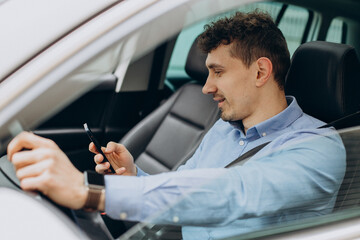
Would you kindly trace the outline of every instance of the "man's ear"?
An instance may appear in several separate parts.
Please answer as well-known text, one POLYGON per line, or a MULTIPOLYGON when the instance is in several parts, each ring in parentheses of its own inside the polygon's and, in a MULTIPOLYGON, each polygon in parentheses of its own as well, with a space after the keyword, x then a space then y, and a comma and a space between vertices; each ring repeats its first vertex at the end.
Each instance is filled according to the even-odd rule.
POLYGON ((260 57, 256 62, 257 66, 257 74, 256 85, 257 87, 261 87, 267 82, 270 77, 272 73, 272 69, 273 69, 272 63, 269 58, 264 57, 260 57))

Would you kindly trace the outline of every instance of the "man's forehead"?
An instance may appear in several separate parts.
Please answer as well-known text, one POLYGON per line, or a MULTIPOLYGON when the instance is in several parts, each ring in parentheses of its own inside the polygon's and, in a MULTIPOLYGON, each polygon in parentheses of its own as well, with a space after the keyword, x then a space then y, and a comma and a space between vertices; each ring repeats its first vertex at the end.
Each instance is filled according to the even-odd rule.
POLYGON ((206 59, 205 65, 206 63, 207 68, 211 69, 214 68, 223 67, 221 63, 218 58, 214 57, 214 55, 212 55, 209 53, 206 59))
POLYGON ((220 67, 224 67, 225 63, 225 61, 232 59, 236 60, 231 52, 231 44, 227 45, 221 44, 219 46, 208 53, 206 60, 206 66, 209 68, 220 67))

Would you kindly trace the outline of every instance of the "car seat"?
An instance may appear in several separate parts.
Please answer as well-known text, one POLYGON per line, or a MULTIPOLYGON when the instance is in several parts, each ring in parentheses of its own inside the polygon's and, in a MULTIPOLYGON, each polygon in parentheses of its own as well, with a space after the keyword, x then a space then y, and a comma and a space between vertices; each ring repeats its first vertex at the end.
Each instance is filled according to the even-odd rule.
POLYGON ((152 113, 140 122, 119 141, 126 146, 132 154, 136 163, 141 169, 150 174, 154 174, 175 169, 187 160, 194 152, 207 131, 216 121, 219 117, 219 111, 211 96, 202 94, 202 86, 207 79, 208 71, 205 65, 206 54, 202 53, 198 48, 195 40, 188 54, 185 70, 190 77, 195 83, 186 84, 177 91, 163 104, 152 113))
POLYGON ((293 55, 291 66, 287 76, 285 88, 286 94, 295 96, 302 109, 306 113, 333 125, 338 129, 346 149, 347 159, 347 166, 345 176, 340 188, 334 210, 342 209, 354 206, 360 204, 360 170, 360 128, 349 130, 339 130, 346 127, 360 126, 360 115, 359 111, 360 103, 360 94, 358 94, 360 87, 360 63, 355 49, 349 45, 318 41, 306 43, 300 46, 293 55))
MULTIPOLYGON (((293 56, 291 65, 286 79, 285 90, 286 94, 295 96, 299 104, 306 113, 328 123, 346 116, 359 110, 360 104, 360 96, 357 92, 360 86, 360 81, 359 76, 360 70, 360 66, 355 49, 349 45, 320 41, 303 43, 295 52, 293 56)), ((354 122, 353 125, 358 125, 354 122)))

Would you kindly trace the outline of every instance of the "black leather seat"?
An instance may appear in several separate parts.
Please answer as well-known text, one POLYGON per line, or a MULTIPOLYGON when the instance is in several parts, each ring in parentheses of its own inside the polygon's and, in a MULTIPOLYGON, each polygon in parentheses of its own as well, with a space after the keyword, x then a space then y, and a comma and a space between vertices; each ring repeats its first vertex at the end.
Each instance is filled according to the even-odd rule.
POLYGON ((348 45, 320 41, 303 43, 295 52, 292 58, 292 62, 287 76, 285 90, 286 94, 295 96, 299 104, 306 113, 328 123, 341 118, 347 115, 358 111, 360 106, 360 96, 357 92, 360 88, 360 66, 355 49, 348 45))
MULTIPOLYGON (((303 110, 307 113, 328 123, 340 119, 333 124, 337 129, 360 125, 360 115, 359 111, 360 103, 360 94, 357 93, 360 89, 360 64, 355 49, 348 45, 325 42, 310 42, 304 44, 294 53, 291 66, 287 76, 286 85, 286 93, 295 96, 303 110), (352 116, 344 119, 343 118, 349 114, 353 114, 352 116)), ((339 191, 334 211, 355 206, 360 204, 360 129, 359 127, 350 131, 339 131, 346 149, 347 159, 347 166, 345 176, 339 191)))
POLYGON ((186 66, 186 72, 196 83, 187 84, 182 87, 174 94, 161 106, 133 128, 130 132, 126 134, 120 142, 126 146, 133 155, 137 165, 146 172, 150 174, 154 174, 175 169, 189 158, 193 154, 207 130, 212 126, 219 117, 217 105, 210 96, 202 94, 201 89, 206 80, 208 72, 205 63, 206 55, 199 50, 194 42, 188 54, 186 66))

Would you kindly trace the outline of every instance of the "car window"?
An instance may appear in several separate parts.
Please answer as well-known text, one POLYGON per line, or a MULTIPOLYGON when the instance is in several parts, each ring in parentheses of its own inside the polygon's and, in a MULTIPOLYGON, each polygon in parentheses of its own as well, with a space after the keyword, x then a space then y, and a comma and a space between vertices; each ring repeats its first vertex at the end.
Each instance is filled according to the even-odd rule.
POLYGON ((285 11, 283 16, 280 20, 278 26, 283 33, 288 45, 288 48, 291 56, 297 48, 302 42, 306 26, 309 19, 309 13, 306 9, 299 7, 288 5, 285 11))
POLYGON ((338 18, 334 18, 331 23, 326 37, 326 41, 338 43, 345 43, 346 41, 346 24, 342 19, 338 18))

